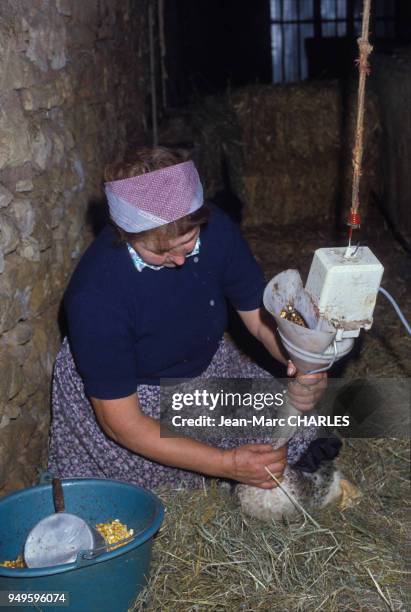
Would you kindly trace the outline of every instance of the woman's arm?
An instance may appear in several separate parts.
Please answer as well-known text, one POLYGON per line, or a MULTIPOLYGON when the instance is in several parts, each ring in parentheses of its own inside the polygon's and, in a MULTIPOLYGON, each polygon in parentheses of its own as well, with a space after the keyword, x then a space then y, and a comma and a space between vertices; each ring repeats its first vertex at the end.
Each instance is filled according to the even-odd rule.
POLYGON ((190 438, 172 438, 160 437, 160 422, 142 413, 136 393, 124 398, 109 400, 90 398, 98 420, 105 433, 117 443, 134 452, 162 464, 197 472, 210 476, 232 479, 247 484, 267 489, 274 488, 275 484, 266 471, 265 465, 278 477, 282 475, 285 466, 286 448, 274 451, 270 445, 244 445, 235 449, 227 450, 212 447, 190 438))
POLYGON ((272 356, 283 364, 287 365, 287 359, 282 350, 276 338, 276 329, 275 320, 268 314, 266 310, 262 308, 249 311, 238 311, 238 313, 243 322, 252 335, 258 339, 272 356))
POLYGON ((325 372, 314 374, 298 374, 296 368, 292 363, 287 361, 276 339, 276 329, 275 320, 269 315, 265 309, 260 308, 250 311, 238 311, 239 315, 251 334, 261 341, 270 354, 279 361, 284 364, 288 363, 287 372, 288 377, 296 375, 295 381, 288 385, 288 390, 290 399, 296 408, 301 411, 312 410, 323 394, 327 383, 327 375, 325 372))

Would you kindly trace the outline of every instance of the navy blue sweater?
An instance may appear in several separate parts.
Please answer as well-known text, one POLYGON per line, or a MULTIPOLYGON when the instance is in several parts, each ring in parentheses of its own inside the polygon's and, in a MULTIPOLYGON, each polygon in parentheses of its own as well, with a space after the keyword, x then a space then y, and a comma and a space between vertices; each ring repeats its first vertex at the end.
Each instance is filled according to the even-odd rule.
POLYGON ((84 253, 72 277, 65 295, 65 305, 68 322, 70 345, 87 394, 100 399, 112 399, 126 396, 135 392, 138 384, 159 384, 161 378, 188 378, 198 376, 206 369, 214 356, 227 324, 227 299, 238 310, 253 310, 261 305, 265 281, 261 270, 236 225, 219 208, 213 207, 209 223, 201 228, 201 248, 197 256, 187 258, 183 267, 156 270, 145 268, 138 273, 125 245, 119 242, 112 227, 107 226, 84 253))

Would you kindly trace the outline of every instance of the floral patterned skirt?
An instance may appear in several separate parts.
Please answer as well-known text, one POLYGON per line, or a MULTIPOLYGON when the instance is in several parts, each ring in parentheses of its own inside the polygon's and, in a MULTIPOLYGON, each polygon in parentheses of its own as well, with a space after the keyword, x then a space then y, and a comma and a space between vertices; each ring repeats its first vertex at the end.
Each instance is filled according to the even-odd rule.
MULTIPOLYGON (((91 403, 85 394, 82 380, 76 368, 67 339, 65 339, 57 356, 54 370, 52 400, 52 420, 50 434, 48 468, 51 473, 62 478, 83 477, 106 478, 120 480, 136 484, 150 489, 167 484, 173 487, 181 486, 195 488, 203 486, 204 477, 196 473, 159 464, 124 448, 106 436, 97 421, 91 403)), ((202 373, 201 378, 266 378, 271 376, 239 351, 232 341, 224 336, 208 368, 202 373)), ((160 390, 159 386, 139 385, 137 389, 141 410, 147 415, 158 419, 160 415, 160 390)), ((316 435, 316 428, 312 427, 299 432, 288 443, 288 460, 292 463, 298 461, 316 435)), ((245 440, 226 439, 221 441, 216 441, 216 445, 226 448, 245 444, 245 440)), ((272 439, 264 438, 252 442, 271 443, 272 439)))

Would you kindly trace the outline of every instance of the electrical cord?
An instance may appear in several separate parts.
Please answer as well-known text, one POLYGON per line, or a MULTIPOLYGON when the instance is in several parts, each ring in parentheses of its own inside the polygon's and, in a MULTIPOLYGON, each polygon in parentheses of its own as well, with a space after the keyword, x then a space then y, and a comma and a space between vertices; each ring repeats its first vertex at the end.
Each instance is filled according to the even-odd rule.
MULTIPOLYGON (((411 327, 394 298, 391 295, 388 291, 381 287, 380 286, 379 291, 387 298, 394 308, 397 314, 407 331, 410 336, 411 334, 411 327)), ((330 363, 325 367, 319 369, 311 370, 305 374, 314 374, 324 372, 329 370, 334 364, 336 360, 337 356, 337 347, 335 339, 333 345, 334 351, 334 355, 330 363)))
POLYGON ((324 372, 329 370, 334 364, 336 360, 338 351, 336 341, 334 340, 333 342, 334 354, 332 359, 330 363, 326 366, 325 367, 309 371, 307 374, 314 374, 324 372))
POLYGON ((390 302, 394 308, 397 314, 407 331, 410 336, 411 334, 411 329, 410 325, 405 317, 402 312, 400 308, 395 300, 388 291, 381 287, 380 286, 379 290, 390 302))

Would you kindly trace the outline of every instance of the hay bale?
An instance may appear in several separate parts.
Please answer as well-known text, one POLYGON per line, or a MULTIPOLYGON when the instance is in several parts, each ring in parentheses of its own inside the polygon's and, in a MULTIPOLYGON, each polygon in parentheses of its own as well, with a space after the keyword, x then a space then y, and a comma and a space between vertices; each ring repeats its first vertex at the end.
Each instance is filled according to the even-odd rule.
MULTIPOLYGON (((351 145, 356 98, 354 89, 344 96, 338 81, 247 87, 205 100, 194 114, 194 126, 201 151, 200 168, 210 195, 220 190, 232 191, 244 205, 243 225, 256 225, 263 222, 282 224, 313 217, 331 219, 339 207, 347 215, 351 194, 351 145)), ((367 101, 365 144, 366 150, 362 183, 362 195, 361 212, 366 216, 371 189, 378 189, 377 164, 379 153, 379 121, 375 100, 370 94, 367 101)))

